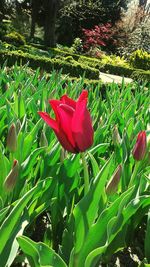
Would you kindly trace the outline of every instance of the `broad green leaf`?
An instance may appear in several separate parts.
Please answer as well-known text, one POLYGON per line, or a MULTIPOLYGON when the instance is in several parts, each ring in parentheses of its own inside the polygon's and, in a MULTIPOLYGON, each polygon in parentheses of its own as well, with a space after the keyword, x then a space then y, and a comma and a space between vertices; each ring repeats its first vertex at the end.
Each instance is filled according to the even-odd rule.
POLYGON ((25 159, 31 152, 31 148, 33 144, 34 140, 35 141, 38 131, 41 126, 41 120, 39 120, 31 131, 25 138, 24 140, 23 149, 22 154, 23 152, 23 158, 25 159))
POLYGON ((7 242, 11 236, 11 234, 15 229, 17 222, 19 219, 24 209, 33 196, 37 191, 41 190, 42 186, 43 186, 43 182, 40 182, 38 185, 33 188, 28 192, 20 199, 18 200, 16 205, 13 208, 9 214, 5 219, 3 223, 0 228, 0 245, 1 243, 0 250, 0 255, 4 249, 7 242))
POLYGON ((28 259, 31 267, 54 267, 67 267, 67 266, 63 260, 53 249, 49 247, 45 244, 41 242, 37 243, 33 241, 27 237, 26 236, 22 236, 17 238, 19 244, 23 252, 24 252, 28 259))
MULTIPOLYGON (((84 239, 84 242, 77 252, 74 250, 74 260, 73 262, 77 262, 79 266, 84 266, 86 258, 90 252, 91 252, 97 248, 106 245, 106 244, 109 240, 108 229, 108 225, 109 221, 113 218, 117 216, 118 210, 119 205, 122 200, 124 201, 124 204, 131 198, 134 188, 129 189, 126 193, 124 193, 113 203, 108 208, 104 209, 97 219, 97 220, 89 229, 89 230, 84 228, 84 232, 85 230, 87 231, 86 235, 84 239)), ((76 249, 76 243, 75 245, 75 249, 76 249)), ((71 267, 73 266, 73 263, 72 263, 71 267)))
POLYGON ((31 170, 34 166, 35 165, 37 156, 39 156, 45 149, 45 147, 40 147, 42 148, 38 148, 32 151, 27 159, 23 162, 21 166, 22 168, 22 177, 27 176, 31 171, 31 170))
POLYGON ((1 267, 6 267, 6 266, 10 267, 12 264, 17 254, 19 247, 19 245, 16 239, 18 235, 19 236, 22 235, 25 228, 29 222, 28 214, 25 212, 21 218, 20 218, 16 224, 14 231, 11 233, 10 237, 7 242, 5 246, 5 248, 2 252, 0 256, 0 259, 1 267))

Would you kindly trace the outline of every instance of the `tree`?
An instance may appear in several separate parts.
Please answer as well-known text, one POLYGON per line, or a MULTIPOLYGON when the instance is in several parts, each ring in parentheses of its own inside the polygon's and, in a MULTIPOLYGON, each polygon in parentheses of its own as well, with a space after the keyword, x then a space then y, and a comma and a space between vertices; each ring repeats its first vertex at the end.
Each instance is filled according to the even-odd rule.
POLYGON ((44 41, 46 46, 54 47, 56 43, 55 31, 56 27, 56 23, 57 13, 59 8, 60 0, 45 0, 43 1, 44 3, 45 21, 44 30, 44 41))
POLYGON ((34 38, 35 30, 35 26, 38 19, 38 13, 42 3, 41 2, 40 0, 32 0, 31 9, 32 7, 31 16, 31 27, 30 38, 34 38))

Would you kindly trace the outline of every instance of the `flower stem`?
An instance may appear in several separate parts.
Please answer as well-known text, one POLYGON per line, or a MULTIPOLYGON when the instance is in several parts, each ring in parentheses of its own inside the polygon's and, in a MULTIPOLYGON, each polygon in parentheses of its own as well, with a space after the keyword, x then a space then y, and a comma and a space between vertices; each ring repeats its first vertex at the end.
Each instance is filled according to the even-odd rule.
POLYGON ((129 187, 134 185, 134 182, 138 172, 139 171, 140 161, 136 161, 135 164, 133 172, 129 183, 129 187))
POLYGON ((84 195, 86 195, 89 189, 89 176, 87 163, 85 157, 85 153, 82 152, 81 154, 82 164, 83 162, 84 177, 84 195))

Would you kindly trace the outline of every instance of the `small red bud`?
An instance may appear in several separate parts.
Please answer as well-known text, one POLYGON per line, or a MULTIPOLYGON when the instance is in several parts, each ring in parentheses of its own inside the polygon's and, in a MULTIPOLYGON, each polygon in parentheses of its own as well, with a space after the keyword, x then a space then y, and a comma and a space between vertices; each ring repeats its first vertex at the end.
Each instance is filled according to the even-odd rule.
POLYGON ((146 153, 147 142, 146 139, 146 133, 145 131, 141 131, 141 133, 140 131, 137 137, 136 143, 134 147, 132 152, 134 159, 138 161, 143 160, 144 157, 146 153))

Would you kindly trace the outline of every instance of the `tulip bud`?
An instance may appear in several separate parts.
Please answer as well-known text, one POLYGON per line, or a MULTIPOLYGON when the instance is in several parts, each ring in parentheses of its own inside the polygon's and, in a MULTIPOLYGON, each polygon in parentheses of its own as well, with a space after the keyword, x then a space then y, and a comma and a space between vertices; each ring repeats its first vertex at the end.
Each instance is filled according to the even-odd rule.
POLYGON ((119 132, 117 126, 115 125, 113 129, 112 136, 112 138, 114 145, 118 145, 117 146, 121 143, 121 140, 119 132))
POLYGON ((15 186, 19 172, 19 165, 17 160, 14 160, 13 166, 10 172, 7 176, 4 182, 4 187, 8 192, 9 190, 9 192, 13 190, 15 186))
POLYGON ((117 190, 117 189, 120 179, 122 171, 122 167, 123 166, 119 165, 112 176, 106 187, 106 193, 108 194, 112 194, 116 192, 117 190))
POLYGON ((46 146, 48 146, 48 142, 44 131, 41 132, 40 141, 40 145, 41 147, 46 146))
POLYGON ((138 161, 143 160, 144 157, 146 153, 147 142, 146 139, 146 133, 145 131, 142 131, 138 134, 137 138, 136 143, 134 147, 132 152, 134 159, 138 161))
POLYGON ((11 152, 15 152, 17 148, 17 138, 16 127, 14 123, 10 126, 7 137, 7 146, 10 151, 11 152))

